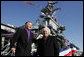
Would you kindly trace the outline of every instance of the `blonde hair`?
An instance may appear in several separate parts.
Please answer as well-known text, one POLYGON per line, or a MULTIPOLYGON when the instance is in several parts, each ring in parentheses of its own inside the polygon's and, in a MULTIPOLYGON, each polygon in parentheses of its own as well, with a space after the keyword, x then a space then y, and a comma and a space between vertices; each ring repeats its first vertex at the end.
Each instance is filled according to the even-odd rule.
POLYGON ((47 27, 45 27, 45 29, 44 27, 42 31, 47 30, 49 33, 50 36, 51 32, 49 28, 47 27))

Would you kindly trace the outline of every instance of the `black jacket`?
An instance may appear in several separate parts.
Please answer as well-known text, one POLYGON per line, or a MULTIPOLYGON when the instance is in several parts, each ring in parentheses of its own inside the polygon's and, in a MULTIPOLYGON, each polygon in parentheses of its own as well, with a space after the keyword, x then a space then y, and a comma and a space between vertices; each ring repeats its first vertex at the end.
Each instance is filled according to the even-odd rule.
POLYGON ((39 56, 59 56, 59 45, 57 43, 56 37, 54 36, 49 36, 45 41, 43 36, 43 38, 38 40, 37 43, 38 43, 37 52, 39 56))
POLYGON ((25 29, 18 29, 14 36, 11 40, 10 43, 11 41, 10 45, 11 49, 13 47, 17 47, 16 48, 15 56, 30 56, 31 54, 31 48, 32 40, 35 40, 32 33, 30 31, 30 39, 28 41, 27 33, 25 29), (15 46, 15 44, 17 41, 17 45, 15 46))

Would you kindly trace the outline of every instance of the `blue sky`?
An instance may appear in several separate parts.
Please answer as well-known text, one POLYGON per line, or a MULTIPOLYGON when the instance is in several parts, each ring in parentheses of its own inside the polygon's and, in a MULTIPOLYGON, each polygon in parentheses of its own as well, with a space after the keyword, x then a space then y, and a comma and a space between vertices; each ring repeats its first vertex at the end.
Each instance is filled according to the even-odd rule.
MULTIPOLYGON (((61 7, 61 10, 56 12, 56 15, 60 24, 66 26, 66 31, 65 29, 64 33, 67 39, 69 39, 70 42, 73 43, 80 48, 81 51, 83 51, 83 1, 57 1, 60 2, 53 7, 57 8, 55 7, 61 7)), ((22 1, 1 1, 1 23, 10 24, 20 27, 19 26, 25 25, 24 24, 27 20, 28 22, 28 20, 33 22, 33 24, 35 24, 35 20, 37 19, 41 19, 42 20, 39 16, 40 14, 40 10, 43 8, 39 8, 26 4, 22 1)), ((46 5, 47 5, 47 1, 28 1, 30 2, 40 6, 43 7, 46 5)))

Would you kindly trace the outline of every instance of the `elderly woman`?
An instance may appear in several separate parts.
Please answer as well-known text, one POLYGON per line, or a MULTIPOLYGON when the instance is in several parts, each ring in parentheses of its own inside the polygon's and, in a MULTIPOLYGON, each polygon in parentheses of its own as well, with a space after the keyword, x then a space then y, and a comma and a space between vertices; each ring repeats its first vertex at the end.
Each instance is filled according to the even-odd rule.
POLYGON ((37 50, 38 55, 41 56, 59 56, 59 47, 57 43, 56 37, 54 36, 50 36, 50 32, 51 33, 49 28, 48 27, 44 27, 46 28, 43 28, 43 36, 40 40, 39 38, 37 42, 38 43, 37 50))

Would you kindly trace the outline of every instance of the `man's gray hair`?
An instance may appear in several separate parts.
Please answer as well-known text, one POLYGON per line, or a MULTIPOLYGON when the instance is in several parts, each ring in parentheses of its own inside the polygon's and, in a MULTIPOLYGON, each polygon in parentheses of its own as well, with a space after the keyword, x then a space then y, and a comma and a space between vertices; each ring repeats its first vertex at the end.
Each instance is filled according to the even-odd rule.
POLYGON ((25 25, 29 22, 29 23, 33 23, 31 21, 27 21, 25 24, 25 25))

